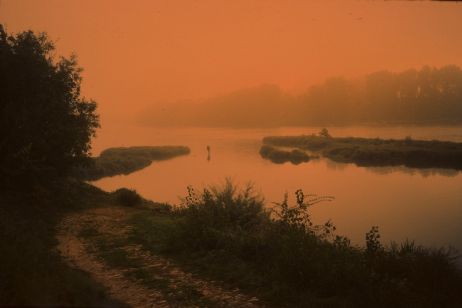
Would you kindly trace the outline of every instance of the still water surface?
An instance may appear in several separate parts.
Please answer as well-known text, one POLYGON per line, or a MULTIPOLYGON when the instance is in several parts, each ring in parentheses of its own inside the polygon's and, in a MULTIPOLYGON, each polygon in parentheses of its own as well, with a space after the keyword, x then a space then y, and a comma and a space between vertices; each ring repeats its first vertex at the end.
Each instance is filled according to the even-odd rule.
MULTIPOLYGON (((129 175, 101 179, 93 184, 108 191, 123 187, 135 189, 145 197, 159 202, 180 203, 179 197, 185 196, 188 184, 198 188, 213 184, 221 184, 227 176, 239 184, 254 183, 256 190, 264 195, 268 205, 281 200, 286 192, 292 197, 295 190, 301 188, 306 193, 335 196, 334 202, 316 204, 312 209, 314 221, 321 224, 330 218, 337 227, 337 233, 351 238, 354 243, 363 244, 365 232, 373 225, 378 225, 384 242, 412 239, 418 243, 432 246, 451 245, 462 251, 462 173, 453 170, 433 169, 413 169, 401 167, 364 168, 349 164, 339 164, 325 158, 298 165, 287 163, 278 165, 263 159, 258 154, 262 137, 270 135, 295 135, 317 133, 320 128, 238 129, 178 129, 130 128, 103 129, 94 143, 95 155, 106 147, 144 145, 188 145, 192 151, 190 155, 161 162, 155 162, 147 168, 129 175), (207 159, 207 145, 211 146, 211 160, 207 159)), ((354 136, 392 138, 436 139, 462 142, 462 127, 341 127, 328 129, 333 136, 354 136)))

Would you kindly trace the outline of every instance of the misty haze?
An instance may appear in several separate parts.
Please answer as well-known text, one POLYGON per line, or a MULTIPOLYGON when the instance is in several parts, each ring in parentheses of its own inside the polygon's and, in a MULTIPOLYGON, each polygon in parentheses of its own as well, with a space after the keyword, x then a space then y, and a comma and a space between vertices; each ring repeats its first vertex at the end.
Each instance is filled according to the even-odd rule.
POLYGON ((217 1, 213 0, 155 1, 1 0, 0 13, 0 306, 141 307, 457 307, 462 305, 462 42, 462 3, 455 1, 217 1))

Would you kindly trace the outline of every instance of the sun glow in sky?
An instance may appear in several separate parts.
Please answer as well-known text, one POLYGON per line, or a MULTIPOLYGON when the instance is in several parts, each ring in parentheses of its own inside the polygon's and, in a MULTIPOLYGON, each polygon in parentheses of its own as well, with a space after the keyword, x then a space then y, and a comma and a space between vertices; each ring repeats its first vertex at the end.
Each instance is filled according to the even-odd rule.
POLYGON ((98 101, 103 125, 123 121, 127 121, 150 105, 184 99, 196 99, 221 94, 241 88, 273 83, 288 91, 298 92, 331 76, 357 77, 381 69, 399 71, 428 64, 434 66, 450 64, 462 65, 462 5, 456 3, 385 1, 313 1, 199 0, 195 1, 147 0, 124 1, 106 0, 3 0, 0 4, 0 22, 4 24, 9 32, 17 32, 28 29, 47 32, 56 43, 59 54, 66 56, 75 51, 84 70, 84 95, 98 101))

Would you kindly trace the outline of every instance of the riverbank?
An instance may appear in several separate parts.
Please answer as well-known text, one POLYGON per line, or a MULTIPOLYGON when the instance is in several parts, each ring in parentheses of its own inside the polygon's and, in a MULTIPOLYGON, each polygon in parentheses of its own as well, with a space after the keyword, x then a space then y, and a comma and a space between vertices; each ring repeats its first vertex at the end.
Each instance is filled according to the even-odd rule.
POLYGON ((271 136, 263 138, 264 145, 291 147, 310 151, 321 155, 337 162, 348 163, 353 163, 359 166, 397 166, 401 165, 414 168, 445 168, 449 169, 462 170, 462 143, 432 140, 433 141, 415 140, 408 138, 400 140, 391 139, 344 137, 335 137, 311 135, 303 135, 301 136, 271 136))
POLYGON ((97 204, 108 203, 110 194, 100 190, 90 185, 73 180, 65 179, 58 179, 43 185, 36 185, 25 190, 2 190, 0 194, 0 245, 0 306, 75 306, 124 307, 126 306, 109 298, 103 286, 93 280, 83 271, 73 268, 66 263, 56 251, 55 227, 66 214, 93 207, 97 204))
POLYGON ((174 158, 183 155, 188 155, 190 152, 190 148, 183 146, 140 146, 136 147, 129 147, 109 148, 101 152, 100 156, 93 158, 91 162, 86 166, 83 166, 74 170, 74 175, 78 178, 83 180, 92 181, 100 179, 104 177, 109 177, 117 175, 126 175, 147 167, 154 161, 160 161, 174 158))
POLYGON ((233 298, 249 307, 260 306, 363 307, 367 306, 384 307, 388 306, 405 307, 454 306, 461 303, 462 274, 453 261, 453 254, 450 250, 425 248, 410 242, 388 245, 382 244, 376 227, 367 232, 365 246, 355 246, 346 238, 336 234, 334 226, 330 221, 318 226, 310 221, 309 209, 312 204, 331 199, 304 195, 298 190, 296 205, 284 201, 268 212, 261 196, 253 194, 251 188, 240 190, 229 182, 223 187, 209 188, 197 194, 192 188, 180 208, 145 200, 133 190, 122 189, 109 193, 75 180, 65 180, 48 187, 35 187, 28 196, 10 193, 2 195, 2 223, 2 236, 0 262, 2 266, 2 282, 8 282, 1 289, 1 304, 18 305, 114 306, 124 307, 124 303, 140 303, 142 294, 147 296, 142 303, 157 304, 161 307, 181 304, 211 306, 234 302, 233 298))
POLYGON ((84 169, 75 170, 78 180, 73 177, 59 178, 49 178, 42 183, 37 181, 27 187, 18 182, 16 186, 0 188, 0 243, 0 305, 40 306, 127 307, 124 303, 112 299, 107 293, 107 288, 90 277, 87 269, 77 269, 63 260, 56 250, 56 227, 66 215, 77 212, 104 206, 130 205, 140 202, 151 207, 154 203, 132 194, 126 189, 120 189, 112 193, 106 192, 81 181, 124 173, 130 173, 150 165, 153 160, 165 160, 181 155, 189 154, 189 148, 181 146, 159 146, 153 147, 112 148, 104 151, 99 157, 94 159, 92 165, 84 169))
POLYGON ((251 188, 240 190, 229 182, 225 186, 208 188, 198 194, 191 188, 182 207, 160 212, 134 214, 129 221, 133 232, 130 240, 152 253, 170 258, 184 268, 201 276, 233 286, 257 297, 267 306, 282 307, 430 307, 459 305, 462 301, 459 290, 462 286, 462 273, 454 263, 453 252, 447 249, 430 249, 411 242, 382 244, 377 226, 365 233, 365 244, 360 246, 352 245, 348 238, 336 234, 335 225, 329 221, 320 225, 313 224, 310 217, 310 207, 318 202, 331 200, 330 198, 305 195, 299 190, 296 194, 296 204, 290 204, 285 200, 269 211, 261 196, 253 194, 251 188))

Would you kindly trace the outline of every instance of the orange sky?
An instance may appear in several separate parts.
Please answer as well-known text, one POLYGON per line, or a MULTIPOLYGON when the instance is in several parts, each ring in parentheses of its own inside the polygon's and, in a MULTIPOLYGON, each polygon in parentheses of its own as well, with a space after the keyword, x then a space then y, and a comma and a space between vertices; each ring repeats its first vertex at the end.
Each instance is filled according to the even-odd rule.
POLYGON ((78 54, 80 65, 84 67, 84 94, 98 101, 103 125, 109 125, 118 121, 128 121, 148 105, 177 99, 202 98, 264 83, 273 83, 291 91, 299 91, 330 76, 354 77, 382 69, 397 71, 426 64, 437 66, 448 64, 462 65, 462 3, 372 1, 244 0, 225 1, 221 0, 134 0, 128 1, 104 0, 0 0, 0 22, 5 24, 9 33, 29 29, 47 32, 57 42, 58 54, 69 55, 72 50, 78 54))

